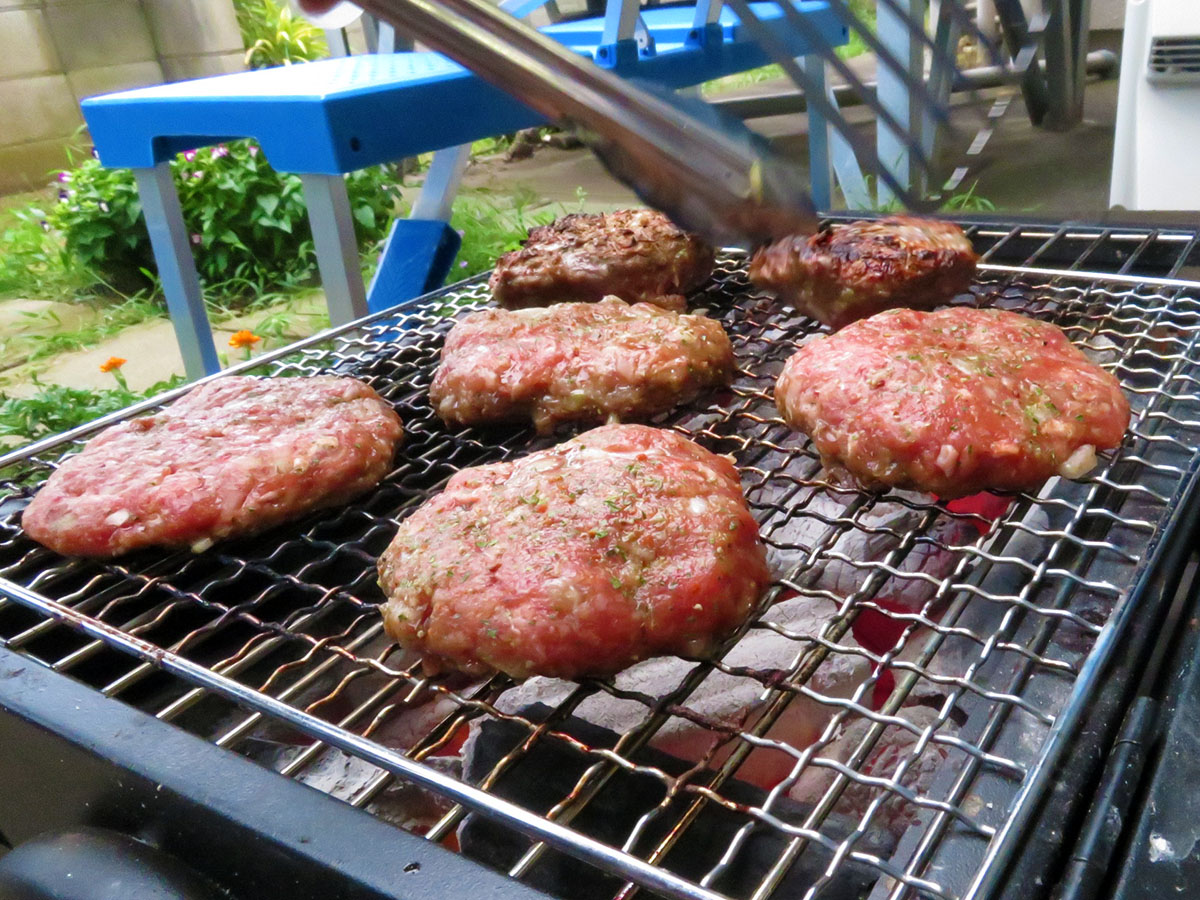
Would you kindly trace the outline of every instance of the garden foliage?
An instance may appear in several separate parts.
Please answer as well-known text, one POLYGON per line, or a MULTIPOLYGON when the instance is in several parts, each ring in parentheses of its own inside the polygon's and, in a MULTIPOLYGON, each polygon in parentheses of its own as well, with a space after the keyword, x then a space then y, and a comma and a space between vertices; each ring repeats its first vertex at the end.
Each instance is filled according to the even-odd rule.
MULTIPOLYGON (((223 285, 227 294, 254 293, 265 286, 293 284, 311 276, 315 270, 315 255, 299 176, 274 172, 256 143, 239 141, 183 153, 170 163, 201 278, 208 286, 223 285)), ((69 257, 122 292, 133 292, 152 283, 153 256, 133 177, 129 170, 104 168, 97 159, 87 159, 76 168, 58 173, 60 200, 47 211, 48 224, 62 234, 69 257)), ((352 172, 346 180, 360 245, 383 238, 395 211, 400 181, 392 165, 352 172)))

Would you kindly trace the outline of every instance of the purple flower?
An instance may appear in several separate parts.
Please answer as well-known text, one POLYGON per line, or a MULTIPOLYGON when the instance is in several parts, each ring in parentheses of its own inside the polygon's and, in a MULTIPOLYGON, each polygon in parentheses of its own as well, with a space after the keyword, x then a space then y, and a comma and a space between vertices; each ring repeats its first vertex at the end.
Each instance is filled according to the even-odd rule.
POLYGON ((195 179, 203 178, 203 173, 200 171, 196 171, 191 173, 191 177, 195 179))
POLYGON ((220 158, 229 155, 229 150, 225 145, 220 144, 212 148, 211 153, 211 157, 214 159, 220 158))
POLYGON ((71 180, 71 173, 66 171, 60 171, 57 176, 57 180, 61 183, 69 183, 71 180))
POLYGON ((465 230, 463 229, 456 229, 457 233, 460 237, 461 238, 465 238, 465 230))
POLYGON ((40 220, 40 224, 43 230, 47 232, 50 231, 50 227, 49 223, 45 220, 40 220))
POLYGON ((186 150, 183 154, 185 160, 189 162, 194 161, 196 157, 196 150, 186 150))
POLYGON ((191 236, 191 241, 193 245, 199 245, 202 239, 200 233, 193 233, 191 236))
POLYGON ((91 151, 91 156, 96 159, 99 159, 98 153, 95 147, 92 147, 90 153, 91 151))
POLYGON ((256 157, 259 151, 258 146, 254 144, 250 144, 248 148, 249 155, 252 157, 256 157))
POLYGON ((464 260, 459 263, 459 268, 466 268, 468 265, 468 261, 464 260))
POLYGON ((58 199, 60 203, 65 202, 69 199, 69 195, 67 191, 59 189, 58 194, 58 199))

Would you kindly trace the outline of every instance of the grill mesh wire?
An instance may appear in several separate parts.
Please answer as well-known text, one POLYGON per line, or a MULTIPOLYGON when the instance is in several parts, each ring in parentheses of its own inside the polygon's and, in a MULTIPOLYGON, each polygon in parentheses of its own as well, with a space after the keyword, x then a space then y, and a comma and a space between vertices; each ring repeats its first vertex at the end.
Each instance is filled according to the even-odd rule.
MULTIPOLYGON (((815 331, 814 324, 747 286, 741 257, 724 255, 702 301, 730 332, 740 366, 735 385, 661 420, 716 452, 732 453, 780 577, 754 620, 724 648, 773 632, 795 649, 770 669, 731 663, 729 651, 687 669, 667 695, 646 696, 607 682, 571 686, 542 724, 506 707, 507 680, 468 684, 456 677, 426 678, 381 636, 374 564, 401 518, 463 467, 515 457, 552 442, 519 428, 448 432, 430 411, 426 392, 452 312, 480 307, 489 298, 482 280, 457 286, 426 307, 415 306, 283 356, 265 368, 276 374, 351 373, 368 381, 401 412, 407 435, 394 472, 366 499, 258 537, 222 543, 204 553, 142 553, 113 562, 66 561, 28 541, 19 529, 19 509, 70 444, 50 447, 0 470, 0 576, 384 745, 404 741, 411 757, 443 768, 475 719, 513 722, 527 742, 502 760, 481 786, 489 788, 538 744, 571 743, 593 765, 558 797, 548 815, 567 827, 614 784, 614 772, 639 772, 661 787, 644 802, 637 825, 617 843, 657 864, 689 831, 704 806, 725 807, 737 826, 693 875, 697 890, 766 898, 797 859, 816 860, 804 896, 833 896, 834 875, 853 862, 880 876, 873 895, 960 897, 1041 749, 1104 622, 1134 581, 1195 464, 1200 430, 1200 286, 1133 284, 1035 272, 1069 261, 1068 268, 1175 277, 1200 260, 1194 235, 977 226, 972 236, 991 262, 1013 261, 1027 271, 983 271, 970 299, 1054 321, 1120 378, 1134 408, 1126 443, 1080 482, 1053 482, 1037 495, 1014 495, 1002 518, 948 509, 916 494, 865 494, 828 481, 808 443, 785 427, 770 401, 771 385, 798 338, 815 331), (699 761, 717 774, 673 774, 639 761, 638 749, 685 721, 713 744, 699 761), (640 711, 611 750, 564 734, 566 718, 598 697, 612 697, 640 711), (752 686, 757 699, 736 717, 715 721, 689 704, 708 680, 724 677, 752 686), (771 603, 792 596, 827 605, 822 627, 793 630, 771 603), (766 759, 778 784, 754 804, 735 802, 730 785, 766 759), (789 747, 772 728, 799 706, 810 711, 815 740, 789 747), (755 834, 778 838, 752 880, 730 881, 755 834), (873 838, 895 822, 908 826, 894 851, 879 852, 873 838), (952 872, 936 863, 951 842, 959 862, 952 872), (809 805, 781 812, 796 787, 809 805)), ((59 625, 12 600, 0 600, 0 637, 6 644, 148 712, 394 822, 437 820, 428 837, 450 843, 465 812, 400 783, 391 774, 59 625)), ((538 844, 519 857, 511 872, 535 880, 545 849, 538 844)))

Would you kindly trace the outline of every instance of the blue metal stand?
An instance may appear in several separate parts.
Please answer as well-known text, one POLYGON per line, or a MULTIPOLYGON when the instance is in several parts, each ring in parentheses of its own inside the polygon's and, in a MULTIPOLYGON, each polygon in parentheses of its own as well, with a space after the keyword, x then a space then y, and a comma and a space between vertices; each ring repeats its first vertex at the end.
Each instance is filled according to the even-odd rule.
POLYGON ((347 323, 367 313, 366 295, 362 279, 353 219, 343 175, 301 174, 301 179, 311 225, 319 271, 326 294, 331 324, 335 326, 347 323))
POLYGON ((135 168, 134 173, 161 282, 184 362, 186 375, 191 381, 219 370, 219 364, 186 227, 168 163, 160 162, 151 167, 135 168))

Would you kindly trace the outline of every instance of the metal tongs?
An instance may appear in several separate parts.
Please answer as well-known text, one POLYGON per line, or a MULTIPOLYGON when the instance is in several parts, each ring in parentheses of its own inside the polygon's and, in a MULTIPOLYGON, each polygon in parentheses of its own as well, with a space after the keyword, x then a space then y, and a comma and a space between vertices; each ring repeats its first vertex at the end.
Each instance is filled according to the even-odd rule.
POLYGON ((714 243, 752 248, 787 235, 816 231, 817 216, 802 173, 788 161, 771 152, 742 125, 715 125, 685 113, 679 106, 604 69, 483 0, 355 0, 364 9, 466 67, 551 120, 575 127, 614 175, 632 187, 646 203, 663 211, 682 227, 701 233, 714 243))

